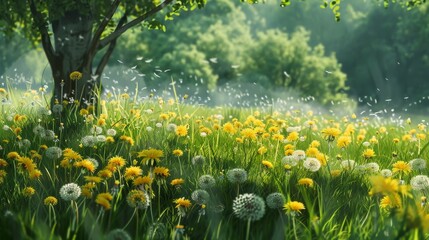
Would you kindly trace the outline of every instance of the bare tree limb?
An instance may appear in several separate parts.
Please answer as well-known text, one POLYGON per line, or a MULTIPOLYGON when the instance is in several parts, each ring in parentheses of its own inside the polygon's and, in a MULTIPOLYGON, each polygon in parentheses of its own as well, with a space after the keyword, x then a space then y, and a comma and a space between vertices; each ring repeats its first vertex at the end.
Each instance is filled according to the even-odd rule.
POLYGON ((116 39, 129 29, 144 21, 145 20, 163 9, 171 3, 174 1, 172 0, 165 0, 164 2, 147 12, 131 21, 123 26, 116 30, 108 36, 101 40, 99 45, 98 46, 98 51, 106 46, 111 42, 116 39))
POLYGON ((109 22, 111 20, 119 5, 121 0, 115 0, 110 7, 110 8, 106 15, 94 33, 92 40, 88 49, 87 57, 86 60, 83 65, 85 67, 89 67, 85 65, 87 65, 91 64, 92 60, 95 55, 97 51, 97 47, 100 42, 100 39, 102 34, 109 22))
POLYGON ((42 44, 44 51, 51 66, 55 63, 56 59, 56 57, 54 49, 51 42, 47 27, 47 23, 43 18, 42 14, 38 11, 35 3, 34 0, 28 0, 28 1, 30 8, 31 13, 34 19, 34 21, 41 34, 42 44))
MULTIPOLYGON (((100 77, 100 76, 108 62, 113 51, 116 45, 116 42, 117 38, 112 41, 111 41, 107 50, 100 61, 96 70, 95 75, 100 77)), ((116 27, 115 31, 121 27, 126 23, 128 13, 126 12, 121 18, 118 23, 117 27, 116 27)))

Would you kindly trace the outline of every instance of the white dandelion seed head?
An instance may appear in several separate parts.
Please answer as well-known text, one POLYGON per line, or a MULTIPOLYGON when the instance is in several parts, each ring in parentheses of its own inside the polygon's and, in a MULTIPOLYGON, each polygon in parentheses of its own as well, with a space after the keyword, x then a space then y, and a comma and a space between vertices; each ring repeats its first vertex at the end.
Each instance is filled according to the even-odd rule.
POLYGON ((429 177, 425 175, 417 175, 413 177, 412 177, 410 181, 410 186, 411 184, 412 189, 417 190, 424 190, 428 188, 429 186, 429 177))
POLYGON ((285 198, 283 194, 276 192, 268 195, 266 199, 267 206, 272 209, 278 209, 283 207, 285 202, 285 198))
POLYGON ((96 136, 97 142, 102 142, 100 143, 106 142, 106 136, 104 135, 98 135, 96 136))
POLYGON ((159 122, 154 125, 158 128, 161 128, 162 127, 162 123, 159 122))
POLYGON ((239 184, 244 183, 247 179, 247 174, 246 170, 245 170, 241 168, 236 168, 234 169, 228 170, 226 174, 228 181, 234 184, 239 184))
POLYGON ((418 158, 411 160, 409 163, 413 171, 414 170, 422 170, 426 169, 427 163, 425 159, 418 158))
POLYGON ((117 239, 124 240, 132 240, 132 238, 125 230, 121 229, 113 229, 107 234, 106 239, 107 240, 119 240, 117 239))
POLYGON ((176 131, 177 125, 173 123, 169 123, 167 126, 167 131, 174 132, 176 131))
POLYGON ((290 126, 292 127, 288 127, 287 126, 286 131, 290 133, 291 132, 298 132, 298 134, 301 130, 301 126, 290 126))
POLYGON ((380 172, 380 173, 382 176, 388 178, 386 177, 391 177, 393 174, 391 170, 389 169, 382 169, 380 172))
POLYGON ((252 193, 244 193, 246 194, 241 194, 233 200, 233 212, 236 217, 242 220, 246 220, 255 221, 260 219, 264 216, 265 212, 265 204, 264 200, 260 197, 252 193))
POLYGON ((366 141, 361 144, 365 147, 369 147, 371 144, 372 143, 366 141))
POLYGON ((63 185, 60 189, 60 196, 63 200, 68 201, 76 200, 81 194, 81 188, 75 183, 70 183, 63 185))
POLYGON ((61 114, 61 113, 63 110, 63 106, 60 104, 55 104, 52 108, 52 112, 55 114, 61 114))
POLYGON ((293 155, 296 159, 300 160, 304 160, 306 156, 305 153, 305 151, 301 150, 296 150, 292 153, 292 157, 293 155))
POLYGON ((108 129, 106 132, 106 133, 108 136, 112 136, 112 137, 116 135, 117 133, 118 132, 114 129, 108 129))
POLYGON ((199 178, 198 182, 198 186, 202 189, 209 189, 213 188, 216 184, 216 181, 214 177, 210 175, 203 175, 199 178))
POLYGON ((18 142, 18 147, 23 150, 25 151, 29 149, 31 145, 31 143, 28 139, 24 139, 18 142))
POLYGON ((147 126, 146 129, 147 132, 152 132, 153 130, 153 128, 149 126, 147 126))
POLYGON ((143 111, 147 114, 152 114, 153 112, 153 110, 151 109, 147 109, 143 111))
POLYGON ((357 163, 353 160, 343 160, 341 163, 341 167, 345 170, 349 170, 354 169, 357 165, 357 163))
POLYGON ((205 190, 201 189, 196 189, 198 190, 193 191, 191 195, 192 200, 196 202, 198 204, 205 204, 209 201, 210 197, 209 193, 205 190))
POLYGON ((319 170, 321 166, 321 162, 318 159, 314 158, 306 158, 306 159, 303 163, 303 167, 312 172, 315 172, 319 170))
POLYGON ((376 173, 378 172, 380 168, 378 164, 374 162, 369 162, 371 163, 368 163, 364 165, 366 170, 367 170, 368 173, 376 173))
POLYGON ((292 166, 292 167, 297 165, 299 161, 295 156, 291 155, 292 156, 287 156, 283 157, 281 161, 283 165, 287 165, 285 164, 292 166))
POLYGON ((206 137, 207 135, 207 133, 205 132, 201 132, 200 135, 202 137, 206 137))
POLYGON ((62 155, 62 149, 58 147, 53 146, 46 149, 45 154, 45 155, 48 159, 55 160, 59 159, 62 155))
POLYGON ((33 128, 33 133, 38 136, 41 137, 44 135, 45 129, 40 125, 38 125, 33 128))
POLYGON ((83 146, 86 147, 92 147, 96 145, 98 141, 97 142, 97 138, 91 135, 86 135, 88 136, 84 136, 81 140, 83 146))
POLYGON ((200 155, 196 155, 198 156, 194 156, 191 161, 193 165, 203 165, 205 162, 205 157, 200 155))
POLYGON ((45 130, 42 135, 41 138, 47 141, 51 141, 55 139, 55 135, 54 131, 50 130, 45 130))
POLYGON ((6 131, 10 130, 11 128, 7 125, 3 125, 3 130, 6 131))
POLYGON ((95 134, 97 135, 102 133, 102 128, 98 126, 95 126, 91 128, 90 131, 91 134, 95 134))

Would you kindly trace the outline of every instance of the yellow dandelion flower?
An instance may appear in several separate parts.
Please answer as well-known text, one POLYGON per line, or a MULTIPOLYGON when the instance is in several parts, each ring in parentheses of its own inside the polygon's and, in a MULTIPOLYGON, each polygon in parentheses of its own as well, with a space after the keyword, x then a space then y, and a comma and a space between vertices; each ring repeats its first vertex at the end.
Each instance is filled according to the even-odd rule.
POLYGON ((337 169, 335 170, 331 170, 331 172, 330 172, 332 177, 336 177, 340 175, 342 171, 337 169))
POLYGON ((57 198, 53 196, 49 196, 44 199, 44 204, 47 206, 52 205, 50 206, 55 206, 58 202, 57 198))
POLYGON ((365 149, 362 154, 362 155, 365 159, 369 159, 376 156, 375 153, 376 152, 372 149, 368 149, 370 148, 366 149, 365 149))
POLYGON ((114 198, 113 197, 110 193, 101 193, 97 195, 95 202, 100 205, 105 209, 103 210, 109 210, 111 207, 110 201, 114 198))
POLYGON ((104 170, 100 170, 97 174, 98 176, 103 178, 106 179, 111 178, 113 175, 112 171, 111 171, 107 169, 102 169, 104 170))
POLYGON ((35 190, 33 187, 25 187, 22 192, 25 197, 30 197, 34 195, 36 191, 35 190))
POLYGON ((126 180, 131 180, 137 177, 138 176, 142 175, 143 171, 142 170, 139 166, 132 166, 125 169, 125 171, 124 176, 126 180))
POLYGON ((340 136, 337 140, 337 147, 340 148, 345 148, 350 144, 352 140, 350 136, 340 136))
POLYGON ((287 137, 286 140, 289 142, 293 142, 297 140, 298 140, 299 136, 299 133, 297 132, 290 132, 287 137))
POLYGON ((179 149, 175 149, 174 151, 173 149, 173 153, 172 151, 173 155, 174 155, 178 157, 182 156, 183 155, 183 151, 179 149))
POLYGON ((242 130, 241 133, 242 138, 245 139, 256 140, 257 136, 257 134, 255 130, 251 128, 246 128, 242 130))
POLYGON ((69 78, 72 80, 77 81, 75 80, 80 80, 82 77, 82 73, 78 71, 74 71, 70 73, 69 78))
POLYGON ((392 165, 393 167, 392 172, 395 173, 402 173, 407 174, 411 172, 411 167, 408 162, 402 161, 397 161, 392 165))
POLYGON ((16 152, 10 152, 7 154, 7 158, 10 159, 16 159, 20 157, 20 155, 16 152))
POLYGON ((272 169, 274 167, 272 163, 270 161, 264 160, 262 161, 262 165, 268 169, 272 169))
POLYGON ((319 150, 317 148, 313 147, 309 147, 306 151, 306 156, 311 157, 316 157, 316 156, 319 152, 319 150))
POLYGON ((384 209, 391 208, 397 208, 401 207, 401 200, 399 194, 392 194, 388 196, 384 196, 380 201, 380 207, 384 209))
POLYGON ((109 143, 114 143, 115 141, 113 137, 111 136, 107 136, 106 138, 106 142, 109 143))
POLYGON ((181 198, 175 199, 174 202, 176 204, 176 208, 182 207, 184 208, 188 208, 192 205, 190 201, 191 200, 186 199, 183 197, 181 198))
POLYGON ((393 193, 398 192, 400 189, 399 184, 399 180, 391 178, 390 177, 386 178, 380 175, 376 175, 378 176, 373 176, 369 179, 372 185, 371 193, 374 194, 381 193, 385 195, 389 195, 393 193))
POLYGON ((6 160, 2 159, 0 159, 0 167, 7 167, 8 166, 8 162, 6 160))
POLYGON ((87 182, 100 183, 103 179, 103 178, 96 176, 84 176, 85 181, 87 182))
POLYGON ((178 125, 176 128, 176 132, 175 130, 176 135, 181 136, 186 136, 188 133, 187 127, 184 125, 178 125))
POLYGON ((162 167, 155 167, 153 171, 155 175, 155 176, 163 178, 168 177, 170 175, 169 170, 168 168, 162 167))
POLYGON ((134 186, 147 185, 151 185, 153 181, 153 179, 149 176, 140 176, 134 179, 133 184, 134 186))
POLYGON ((184 179, 180 178, 176 179, 173 179, 170 184, 173 186, 177 186, 182 184, 184 183, 184 179))
POLYGON ((321 132, 324 138, 329 141, 334 141, 341 133, 341 131, 337 128, 326 128, 321 131, 321 132))
POLYGON ((36 169, 35 169, 31 171, 30 170, 29 175, 30 179, 38 179, 42 174, 40 170, 36 169))
POLYGON ((146 149, 148 150, 143 150, 139 152, 137 157, 142 158, 142 162, 144 162, 148 165, 150 161, 151 166, 152 165, 156 162, 160 162, 161 161, 160 158, 164 156, 162 150, 154 149, 146 149))
POLYGON ((297 213, 301 213, 301 210, 304 210, 305 208, 304 204, 300 202, 296 201, 291 201, 285 204, 284 205, 284 210, 288 212, 297 213))
POLYGON ((115 166, 113 167, 118 167, 120 168, 124 166, 126 161, 125 160, 125 159, 119 156, 117 156, 110 158, 108 161, 108 165, 115 166))
POLYGON ((94 172, 95 171, 95 167, 93 163, 93 162, 90 161, 86 159, 85 160, 77 161, 72 165, 78 168, 83 168, 90 172, 94 172))
POLYGON ((262 146, 257 150, 258 154, 262 155, 266 153, 267 152, 267 148, 264 146, 262 146))
POLYGON ((223 131, 227 133, 232 135, 236 133, 237 131, 237 130, 232 123, 228 122, 224 124, 223 127, 223 131))
POLYGON ((302 186, 313 187, 314 183, 313 179, 309 178, 302 178, 298 180, 298 185, 302 186))
POLYGON ((272 137, 273 140, 278 141, 282 141, 284 138, 285 137, 281 134, 276 133, 276 135, 275 133, 272 137))

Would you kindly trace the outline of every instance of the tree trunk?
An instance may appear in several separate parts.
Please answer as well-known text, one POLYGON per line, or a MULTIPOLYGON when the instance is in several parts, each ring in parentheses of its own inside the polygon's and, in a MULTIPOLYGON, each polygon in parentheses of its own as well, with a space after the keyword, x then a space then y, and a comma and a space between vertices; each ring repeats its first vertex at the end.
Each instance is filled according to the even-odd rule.
POLYGON ((54 93, 51 102, 51 108, 55 102, 61 103, 65 100, 71 102, 78 100, 84 103, 81 107, 89 105, 92 101, 93 89, 99 84, 99 78, 93 78, 91 66, 92 59, 87 59, 92 37, 92 33, 93 21, 90 17, 81 15, 77 12, 68 12, 61 18, 52 22, 52 28, 54 35, 56 61, 51 63, 52 72, 54 80, 54 93), (82 78, 78 80, 74 80, 70 78, 70 74, 75 71, 82 73, 82 78), (88 62, 91 64, 83 64, 88 62))

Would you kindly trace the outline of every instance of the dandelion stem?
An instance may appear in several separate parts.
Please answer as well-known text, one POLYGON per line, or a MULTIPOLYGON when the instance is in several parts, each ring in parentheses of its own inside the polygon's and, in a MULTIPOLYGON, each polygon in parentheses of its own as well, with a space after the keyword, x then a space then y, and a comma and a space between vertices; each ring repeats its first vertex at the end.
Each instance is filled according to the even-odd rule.
POLYGON ((295 216, 292 216, 293 230, 295 239, 298 240, 297 232, 296 229, 295 216))
POLYGON ((125 230, 125 228, 129 225, 137 211, 137 208, 135 208, 133 213, 129 220, 128 221, 122 229, 125 230))
POLYGON ((246 240, 248 240, 250 235, 250 230, 251 222, 251 218, 249 218, 247 222, 246 235, 246 240))

